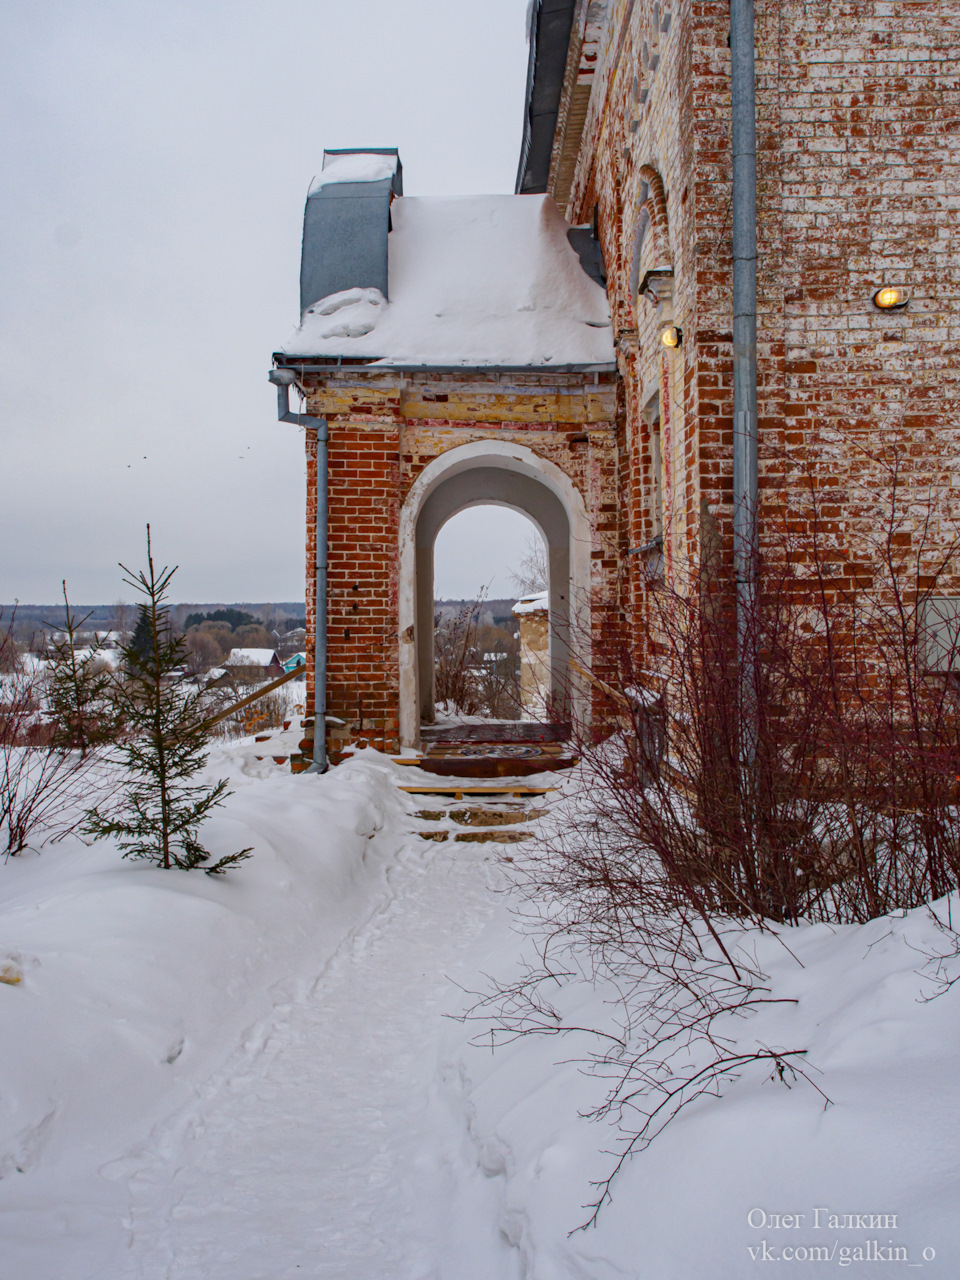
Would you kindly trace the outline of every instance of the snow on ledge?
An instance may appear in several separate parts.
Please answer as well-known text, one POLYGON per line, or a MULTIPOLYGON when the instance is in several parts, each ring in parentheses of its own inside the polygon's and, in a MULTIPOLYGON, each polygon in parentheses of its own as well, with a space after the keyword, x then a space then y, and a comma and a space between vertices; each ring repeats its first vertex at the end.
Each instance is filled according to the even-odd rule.
POLYGON ((397 155, 358 152, 349 154, 332 156, 327 159, 322 172, 313 180, 308 193, 308 197, 325 186, 337 183, 348 183, 381 181, 394 175, 397 168, 397 155))
POLYGON ((550 196, 497 196, 438 198, 400 197, 391 206, 393 229, 389 237, 389 305, 375 289, 350 289, 314 303, 281 350, 286 356, 366 359, 383 366, 408 365, 523 367, 614 364, 615 358, 606 291, 586 274, 567 238, 568 225, 550 196))
POLYGON ((523 597, 513 606, 512 612, 516 615, 525 615, 537 612, 545 612, 549 610, 548 590, 538 593, 523 597))
POLYGON ((375 288, 352 288, 329 295, 315 303, 305 312, 305 317, 315 317, 315 329, 323 340, 361 337, 373 331, 387 302, 380 290, 375 288))

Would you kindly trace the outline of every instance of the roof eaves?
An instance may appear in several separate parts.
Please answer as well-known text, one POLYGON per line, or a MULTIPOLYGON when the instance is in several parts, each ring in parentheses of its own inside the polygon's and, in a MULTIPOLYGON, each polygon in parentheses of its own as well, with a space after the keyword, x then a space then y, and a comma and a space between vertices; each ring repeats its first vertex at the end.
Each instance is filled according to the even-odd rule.
POLYGON ((536 0, 532 16, 522 145, 515 190, 517 194, 534 194, 547 192, 554 142, 577 0, 536 0))

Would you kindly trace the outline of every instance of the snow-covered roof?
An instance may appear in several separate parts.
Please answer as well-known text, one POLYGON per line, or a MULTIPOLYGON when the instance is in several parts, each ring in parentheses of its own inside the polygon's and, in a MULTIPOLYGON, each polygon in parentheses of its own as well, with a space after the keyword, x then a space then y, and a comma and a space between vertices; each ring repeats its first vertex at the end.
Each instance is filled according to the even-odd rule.
POLYGON ((236 648, 231 650, 229 655, 225 661, 225 666, 256 666, 265 667, 280 662, 274 649, 262 648, 236 648))
POLYGON ((89 646, 75 648, 75 655, 78 661, 84 662, 91 658, 101 662, 105 665, 115 669, 122 663, 122 656, 116 649, 96 648, 89 646))
POLYGON ((512 612, 516 615, 530 614, 536 612, 549 610, 548 590, 538 593, 523 597, 513 606, 512 612))
MULTIPOLYGON (((386 366, 409 365, 524 367, 575 365, 612 365, 615 359, 607 298, 603 287, 588 276, 566 235, 570 228, 549 195, 487 196, 435 198, 399 197, 391 205, 392 231, 389 236, 389 303, 377 288, 347 289, 312 304, 281 351, 288 356, 361 358, 386 366)), ((342 157, 356 164, 386 161, 394 157, 342 157)), ((329 166, 320 177, 337 171, 329 166)))

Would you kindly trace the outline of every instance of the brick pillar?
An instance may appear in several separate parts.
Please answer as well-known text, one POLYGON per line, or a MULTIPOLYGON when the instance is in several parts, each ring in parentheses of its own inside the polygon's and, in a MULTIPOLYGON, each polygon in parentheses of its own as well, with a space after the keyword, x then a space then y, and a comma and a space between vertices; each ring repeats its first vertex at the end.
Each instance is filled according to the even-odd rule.
MULTIPOLYGON (((329 735, 332 760, 345 742, 365 742, 387 751, 398 751, 399 701, 397 634, 399 503, 398 487, 399 429, 395 424, 329 421, 328 668, 327 712, 348 722, 344 729, 333 729, 329 735)), ((308 699, 313 707, 312 665, 314 649, 316 513, 316 440, 307 435, 307 623, 309 650, 308 699)))

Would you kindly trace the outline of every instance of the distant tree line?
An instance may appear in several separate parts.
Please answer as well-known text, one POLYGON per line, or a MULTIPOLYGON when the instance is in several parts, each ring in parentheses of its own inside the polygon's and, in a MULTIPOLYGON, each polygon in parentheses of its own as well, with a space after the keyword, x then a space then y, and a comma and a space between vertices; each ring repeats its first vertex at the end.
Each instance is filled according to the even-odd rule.
POLYGON ((233 629, 242 626, 259 624, 260 620, 250 613, 234 608, 223 608, 212 611, 187 614, 183 624, 185 631, 204 622, 221 622, 226 623, 233 629))
MULTIPOLYGON (((192 627, 201 625, 205 622, 226 623, 234 630, 246 626, 263 626, 264 619, 248 612, 232 607, 224 607, 211 611, 190 613, 183 619, 183 628, 185 632, 192 627)), ((284 616, 272 620, 272 629, 282 635, 291 630, 298 628, 305 628, 305 618, 284 616)))
MULTIPOLYGON (((179 634, 206 621, 225 622, 233 631, 241 626, 258 625, 281 636, 298 627, 305 627, 304 608, 302 602, 242 602, 242 604, 200 603, 170 605, 170 623, 179 634)), ((33 647, 39 654, 45 649, 51 631, 63 631, 62 604, 0 604, 0 611, 5 619, 5 629, 17 643, 33 647)), ((87 643, 95 633, 117 632, 120 638, 126 637, 136 623, 136 609, 121 599, 112 604, 74 606, 85 622, 78 638, 87 643)))

